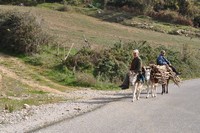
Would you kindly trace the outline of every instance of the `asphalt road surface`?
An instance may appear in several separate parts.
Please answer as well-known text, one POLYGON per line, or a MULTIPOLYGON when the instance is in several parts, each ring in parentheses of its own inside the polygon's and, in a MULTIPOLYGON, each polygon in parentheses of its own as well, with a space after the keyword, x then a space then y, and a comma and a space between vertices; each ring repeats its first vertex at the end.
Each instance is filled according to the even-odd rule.
POLYGON ((109 103, 102 107, 94 111, 77 117, 72 119, 61 122, 49 127, 36 131, 39 133, 200 133, 200 79, 194 79, 196 80, 185 81, 182 83, 180 88, 170 84, 169 93, 170 94, 160 95, 161 90, 159 87, 157 98, 153 98, 145 99, 146 94, 141 94, 141 98, 139 101, 131 102, 131 97, 122 100, 109 103))

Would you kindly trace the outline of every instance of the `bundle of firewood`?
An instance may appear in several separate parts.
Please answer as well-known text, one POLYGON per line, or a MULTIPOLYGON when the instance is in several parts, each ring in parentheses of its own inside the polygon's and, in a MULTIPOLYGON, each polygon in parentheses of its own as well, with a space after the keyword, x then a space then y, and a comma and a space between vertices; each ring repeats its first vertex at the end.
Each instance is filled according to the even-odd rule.
POLYGON ((157 81, 161 84, 167 84, 167 80, 170 79, 172 79, 173 83, 174 82, 178 87, 180 82, 181 81, 179 77, 179 75, 178 77, 174 71, 173 73, 173 70, 168 66, 164 66, 154 65, 154 68, 157 70, 153 72, 156 72, 152 75, 157 79, 159 80, 157 81))

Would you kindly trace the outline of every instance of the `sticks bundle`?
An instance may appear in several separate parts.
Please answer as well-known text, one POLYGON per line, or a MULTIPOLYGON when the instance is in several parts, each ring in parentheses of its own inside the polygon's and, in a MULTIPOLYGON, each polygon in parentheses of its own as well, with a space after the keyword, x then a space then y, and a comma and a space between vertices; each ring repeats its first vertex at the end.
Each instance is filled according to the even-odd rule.
POLYGON ((153 74, 154 78, 155 78, 159 80, 158 82, 161 84, 167 84, 167 80, 170 79, 172 79, 173 83, 174 82, 178 87, 180 82, 181 81, 179 77, 177 76, 175 72, 173 72, 173 70, 168 66, 161 66, 157 65, 153 65, 151 66, 153 71, 155 72, 153 74))

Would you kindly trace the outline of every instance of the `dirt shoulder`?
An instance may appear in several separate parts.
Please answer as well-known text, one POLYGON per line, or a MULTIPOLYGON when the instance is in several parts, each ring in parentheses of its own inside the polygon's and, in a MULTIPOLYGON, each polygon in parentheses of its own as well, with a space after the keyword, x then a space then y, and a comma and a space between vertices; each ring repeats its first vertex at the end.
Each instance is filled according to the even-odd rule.
POLYGON ((37 129, 38 129, 54 124, 63 120, 69 119, 94 110, 110 102, 116 101, 121 99, 124 98, 130 97, 131 93, 131 90, 106 91, 100 91, 88 89, 84 89, 82 90, 74 91, 69 93, 68 95, 77 100, 75 100, 65 101, 53 104, 49 104, 37 106, 29 106, 27 105, 23 110, 10 113, 3 111, 0 114, 0 128, 1 132, 5 133, 20 132, 31 132, 37 129))
POLYGON ((109 91, 105 91, 93 90, 89 88, 72 88, 66 87, 53 83, 44 77, 40 76, 22 62, 16 58, 2 54, 0 54, 0 73, 2 84, 1 93, 5 91, 5 95, 0 95, 1 104, 0 113, 0 133, 26 132, 30 132, 35 130, 55 123, 63 120, 72 118, 98 108, 110 102, 116 101, 126 97, 130 95, 132 91, 128 90, 122 91, 123 90, 109 91), (56 98, 65 99, 60 102, 46 104, 42 104, 38 106, 33 105, 25 102, 23 109, 12 112, 7 109, 3 109, 5 102, 2 100, 6 100, 15 101, 10 105, 14 104, 18 104, 25 99, 26 100, 35 100, 31 103, 36 103, 40 102, 39 98, 42 100, 48 100, 52 98, 56 98), (34 74, 38 76, 44 81, 49 82, 46 84, 42 84, 31 76, 34 74), (29 93, 34 92, 41 93, 43 94, 31 94, 29 93), (61 91, 56 88, 62 88, 66 91, 61 91), (49 87, 48 84, 52 85, 52 83, 54 87, 49 87), (40 97, 48 97, 43 99, 40 97), (13 84, 9 86, 9 84, 13 84))

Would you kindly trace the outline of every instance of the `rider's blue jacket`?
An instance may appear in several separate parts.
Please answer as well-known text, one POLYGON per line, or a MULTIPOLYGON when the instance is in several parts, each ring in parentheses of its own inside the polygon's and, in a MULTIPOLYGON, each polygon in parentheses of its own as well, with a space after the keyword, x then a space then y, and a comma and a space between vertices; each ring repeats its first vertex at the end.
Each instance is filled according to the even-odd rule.
POLYGON ((157 59, 157 65, 167 65, 168 64, 169 66, 170 63, 164 56, 160 54, 157 59))

